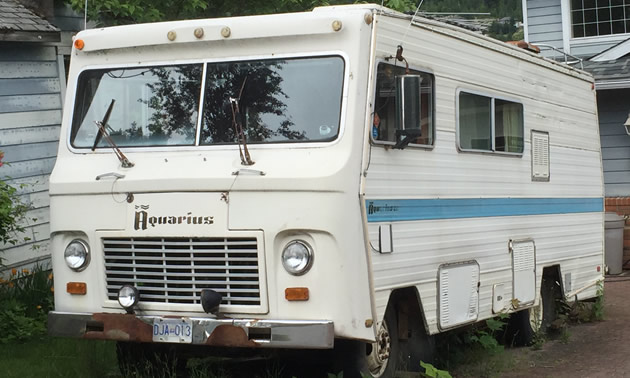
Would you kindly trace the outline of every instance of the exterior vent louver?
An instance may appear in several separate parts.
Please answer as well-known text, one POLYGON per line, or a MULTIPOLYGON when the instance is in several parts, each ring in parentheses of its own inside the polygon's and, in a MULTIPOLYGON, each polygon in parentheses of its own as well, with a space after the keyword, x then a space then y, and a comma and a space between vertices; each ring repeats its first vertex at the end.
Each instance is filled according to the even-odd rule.
POLYGON ((257 306, 261 304, 258 259, 257 238, 105 238, 103 242, 107 287, 107 295, 110 300, 116 300, 118 289, 125 284, 132 284, 140 290, 140 302, 188 304, 200 304, 201 289, 213 289, 223 295, 222 305, 234 305, 257 306))

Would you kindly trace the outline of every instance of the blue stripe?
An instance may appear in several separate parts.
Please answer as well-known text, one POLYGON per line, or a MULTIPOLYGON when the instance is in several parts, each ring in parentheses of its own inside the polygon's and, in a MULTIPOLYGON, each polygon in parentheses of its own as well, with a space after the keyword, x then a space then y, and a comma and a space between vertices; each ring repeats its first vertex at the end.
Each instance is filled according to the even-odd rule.
POLYGON ((475 198, 473 199, 403 199, 381 200, 366 200, 368 222, 383 222, 464 218, 557 214, 595 212, 602 212, 604 208, 604 198, 475 198))

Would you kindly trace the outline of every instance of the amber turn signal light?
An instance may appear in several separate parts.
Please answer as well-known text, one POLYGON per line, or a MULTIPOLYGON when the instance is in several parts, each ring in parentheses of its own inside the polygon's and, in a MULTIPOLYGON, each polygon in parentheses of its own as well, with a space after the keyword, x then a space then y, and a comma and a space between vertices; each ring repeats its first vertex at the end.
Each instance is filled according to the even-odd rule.
POLYGON ((87 292, 87 287, 86 283, 82 282, 68 282, 67 285, 67 292, 74 295, 85 295, 87 292))
POLYGON ((307 301, 309 298, 309 289, 305 287, 295 287, 293 288, 286 288, 285 291, 285 298, 289 301, 307 301))
POLYGON ((81 50, 83 49, 85 44, 83 40, 81 39, 76 39, 74 42, 74 47, 79 50, 81 50))

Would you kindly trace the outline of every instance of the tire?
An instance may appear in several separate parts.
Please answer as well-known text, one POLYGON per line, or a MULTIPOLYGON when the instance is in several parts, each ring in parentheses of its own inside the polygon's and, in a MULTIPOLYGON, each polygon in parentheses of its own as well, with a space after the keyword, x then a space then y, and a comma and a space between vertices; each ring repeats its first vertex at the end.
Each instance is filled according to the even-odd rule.
POLYGON ((365 362, 363 372, 374 378, 389 378, 394 377, 400 357, 400 348, 398 334, 396 314, 394 309, 391 306, 386 312, 385 316, 379 327, 377 334, 376 342, 371 344, 366 344, 364 360, 365 362))
POLYGON ((537 335, 546 334, 551 331, 552 325, 557 318, 558 305, 558 301, 561 297, 560 287, 556 281, 552 276, 543 276, 541 287, 541 298, 538 305, 515 313, 510 316, 506 330, 506 342, 511 345, 518 346, 523 346, 530 345, 534 342, 537 335))

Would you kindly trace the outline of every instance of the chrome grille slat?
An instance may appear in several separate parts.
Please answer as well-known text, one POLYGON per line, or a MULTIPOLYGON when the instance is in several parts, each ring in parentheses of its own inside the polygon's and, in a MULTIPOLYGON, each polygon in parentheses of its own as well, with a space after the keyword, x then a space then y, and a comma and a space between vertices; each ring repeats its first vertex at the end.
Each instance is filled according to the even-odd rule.
MULTIPOLYGON (((106 263, 108 268, 117 268, 115 267, 126 268, 132 267, 139 268, 164 269, 173 269, 192 268, 203 269, 207 270, 216 269, 243 270, 252 270, 251 266, 247 266, 233 265, 228 267, 224 264, 220 265, 215 264, 202 266, 201 265, 179 264, 141 264, 133 263, 129 264, 121 263, 106 263)), ((258 260, 252 260, 255 262, 258 260)))
POLYGON ((243 305, 256 306, 261 305, 257 242, 256 238, 107 238, 103 239, 103 248, 108 298, 116 301, 118 289, 124 284, 133 284, 140 290, 140 302, 160 303, 200 304, 201 290, 207 288, 220 292, 223 296, 222 305, 243 305))
MULTIPOLYGON (((170 293, 190 293, 190 288, 186 287, 178 288, 171 288, 165 289, 162 287, 157 287, 143 286, 138 289, 143 291, 150 292, 163 291, 167 291, 170 293)), ((212 288, 216 291, 222 293, 250 293, 254 292, 258 293, 258 290, 250 289, 238 289, 232 288, 228 289, 220 288, 212 288)), ((107 287, 112 288, 118 291, 119 286, 112 285, 107 287)), ((197 297, 199 296, 191 295, 191 297, 197 297)))
POLYGON ((147 240, 140 243, 134 243, 132 240, 138 241, 138 238, 130 239, 122 239, 108 238, 107 240, 112 243, 133 246, 153 245, 162 246, 166 245, 179 246, 203 246, 207 247, 212 246, 217 246, 223 248, 226 246, 243 246, 248 245, 256 247, 257 241, 253 239, 238 241, 207 241, 209 242, 197 241, 185 242, 174 239, 164 238, 165 241, 147 240))
MULTIPOLYGON (((107 286, 112 288, 118 290, 122 284, 133 284, 137 283, 144 284, 163 284, 167 282, 174 284, 189 284, 192 282, 189 280, 181 280, 167 279, 169 280, 161 279, 137 279, 119 278, 113 277, 109 279, 110 285, 107 286), (111 284, 111 282, 118 283, 115 285, 111 284)), ((228 284, 235 285, 258 285, 258 281, 242 281, 220 280, 195 280, 196 285, 224 285, 228 284)))
MULTIPOLYGON (((170 254, 189 254, 191 250, 197 253, 217 254, 221 254, 227 252, 231 254, 236 253, 251 254, 257 252, 252 249, 210 249, 207 248, 201 249, 194 248, 196 249, 171 249, 167 252, 170 254)), ((165 250, 156 248, 144 248, 134 247, 134 250, 140 253, 152 253, 157 252, 161 253, 165 250)), ((111 247, 106 249, 106 252, 112 254, 116 252, 127 252, 129 247, 111 247)))
MULTIPOLYGON (((199 301, 201 297, 195 296, 183 296, 169 295, 170 303, 186 303, 191 300, 195 300, 199 301)), ((254 302, 259 302, 255 298, 239 297, 224 297, 224 300, 236 301, 241 302, 253 302, 249 305, 257 304, 254 302)), ((148 294, 145 296, 147 299, 151 299, 151 302, 156 302, 167 303, 162 295, 152 295, 148 294)))
MULTIPOLYGON (((227 279, 232 278, 257 278, 259 274, 255 273, 239 273, 219 274, 212 274, 213 278, 219 277, 223 277, 227 279)), ((135 276, 140 276, 144 277, 148 276, 155 277, 158 273, 160 277, 161 276, 165 276, 161 270, 157 272, 145 271, 136 272, 135 276)), ((123 271, 117 270, 113 271, 107 270, 105 274, 113 276, 118 276, 125 275, 125 273, 129 274, 129 271, 123 271)), ((171 272, 167 272, 168 277, 190 277, 190 273, 171 272)))

